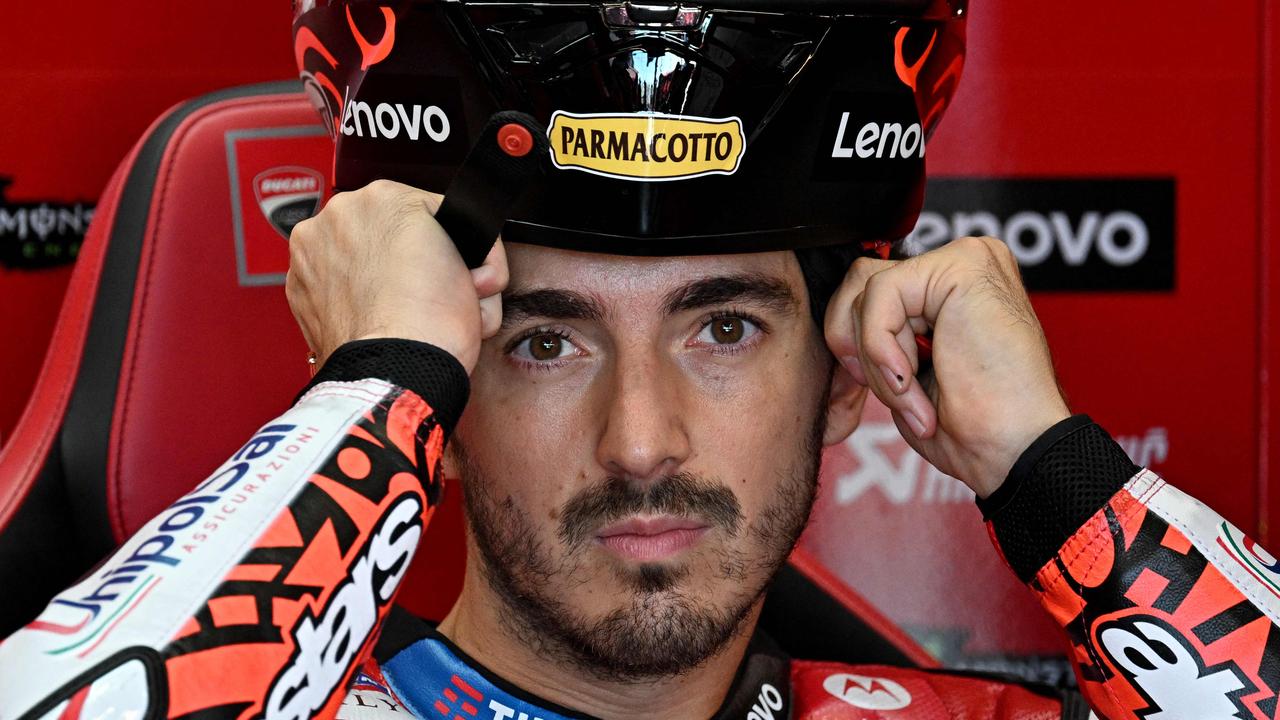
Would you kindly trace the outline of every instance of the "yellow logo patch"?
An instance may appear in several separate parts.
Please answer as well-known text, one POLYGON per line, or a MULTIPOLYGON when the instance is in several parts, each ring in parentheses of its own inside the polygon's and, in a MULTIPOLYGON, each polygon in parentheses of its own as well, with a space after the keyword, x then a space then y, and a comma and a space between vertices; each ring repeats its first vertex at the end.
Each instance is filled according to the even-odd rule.
POLYGON ((553 161, 557 168, 579 170, 607 177, 644 181, 664 181, 688 179, 713 174, 731 175, 736 172, 745 150, 745 141, 741 120, 736 117, 718 119, 654 114, 577 114, 555 111, 548 129, 553 161))

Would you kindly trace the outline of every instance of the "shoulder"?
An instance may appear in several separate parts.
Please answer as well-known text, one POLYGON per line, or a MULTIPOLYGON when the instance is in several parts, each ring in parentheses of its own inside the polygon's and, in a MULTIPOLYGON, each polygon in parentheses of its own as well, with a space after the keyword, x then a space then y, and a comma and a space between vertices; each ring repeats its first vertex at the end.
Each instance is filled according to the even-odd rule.
POLYGON ((1033 719, 1056 720, 1089 717, 1089 711, 1075 694, 999 676, 879 665, 853 665, 831 662, 794 660, 791 669, 793 718, 800 720, 806 718, 874 720, 950 720, 956 718, 991 718, 995 720, 1033 719))

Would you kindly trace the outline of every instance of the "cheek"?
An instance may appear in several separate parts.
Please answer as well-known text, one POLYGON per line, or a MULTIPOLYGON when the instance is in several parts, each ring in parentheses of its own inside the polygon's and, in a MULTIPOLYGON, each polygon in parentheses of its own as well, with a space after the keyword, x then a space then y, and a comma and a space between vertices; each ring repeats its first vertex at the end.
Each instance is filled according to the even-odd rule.
POLYGON ((550 455, 552 450, 563 451, 565 443, 578 434, 574 431, 583 423, 582 388, 586 373, 574 373, 567 382, 562 374, 522 370, 515 367, 499 352, 485 350, 472 376, 471 393, 463 419, 480 432, 488 432, 490 441, 499 443, 524 456, 536 454, 550 455))
POLYGON ((759 358, 733 366, 687 369, 686 376, 692 379, 688 388, 699 396, 686 407, 694 415, 688 425, 705 441, 699 445, 715 450, 727 459, 734 457, 787 457, 785 450, 808 436, 816 419, 826 379, 821 374, 818 364, 795 356, 802 351, 781 347, 781 343, 775 343, 759 358))
POLYGON ((591 481, 586 465, 582 462, 581 433, 569 420, 570 414, 540 391, 540 384, 505 383, 477 372, 473 378, 472 393, 455 433, 456 440, 464 447, 475 476, 472 481, 483 483, 486 494, 493 502, 502 503, 509 497, 542 539, 549 541, 556 536, 560 509, 576 490, 591 481))
POLYGON ((796 356, 805 351, 801 348, 771 348, 771 357, 750 367, 713 374, 702 374, 705 381, 695 384, 701 400, 689 406, 698 415, 689 427, 696 428, 693 443, 697 451, 691 469, 725 483, 737 494, 748 523, 753 522, 776 501, 780 484, 806 470, 805 466, 811 459, 809 446, 819 414, 826 411, 821 405, 826 378, 819 358, 796 356))

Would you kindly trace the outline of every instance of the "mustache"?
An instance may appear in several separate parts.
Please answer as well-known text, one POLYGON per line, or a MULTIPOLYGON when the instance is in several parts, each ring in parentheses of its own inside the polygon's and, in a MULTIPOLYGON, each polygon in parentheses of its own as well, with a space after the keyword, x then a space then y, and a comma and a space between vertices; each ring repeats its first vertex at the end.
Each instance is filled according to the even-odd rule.
POLYGON ((561 513, 559 537, 572 547, 586 543, 602 525, 631 515, 642 514, 668 514, 681 517, 696 517, 707 521, 711 526, 723 529, 735 536, 744 520, 740 504, 735 494, 724 484, 704 480, 690 473, 676 473, 644 486, 616 477, 610 477, 581 491, 565 504, 561 513))

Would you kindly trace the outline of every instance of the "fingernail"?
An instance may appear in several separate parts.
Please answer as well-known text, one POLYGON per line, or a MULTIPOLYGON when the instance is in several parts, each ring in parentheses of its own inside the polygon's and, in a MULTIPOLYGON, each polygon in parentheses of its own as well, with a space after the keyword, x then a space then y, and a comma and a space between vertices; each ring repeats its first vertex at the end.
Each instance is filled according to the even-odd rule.
POLYGON ((900 393, 906 388, 905 379, 902 375, 895 372, 887 366, 882 365, 880 368, 886 381, 896 392, 900 393))
POLYGON ((840 360, 842 364, 850 374, 853 379, 858 383, 865 386, 868 385, 867 379, 861 365, 859 357, 850 355, 851 356, 842 356, 840 360))
POLYGON ((917 417, 914 413, 909 410, 904 410, 901 414, 908 425, 911 429, 918 437, 923 436, 926 430, 925 426, 921 419, 917 417))

